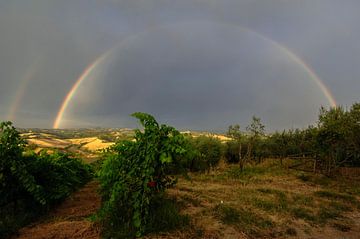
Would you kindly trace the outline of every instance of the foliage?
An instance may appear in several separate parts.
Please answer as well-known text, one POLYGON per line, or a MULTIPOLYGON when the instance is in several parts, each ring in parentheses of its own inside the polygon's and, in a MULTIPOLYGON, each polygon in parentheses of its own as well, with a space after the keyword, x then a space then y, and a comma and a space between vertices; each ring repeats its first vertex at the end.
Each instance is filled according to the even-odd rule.
POLYGON ((165 125, 159 125, 156 121, 153 116, 145 113, 134 113, 132 116, 136 117, 144 127, 143 131, 135 130, 135 140, 119 142, 107 151, 104 163, 99 173, 103 203, 100 214, 100 218, 109 231, 117 231, 117 235, 122 238, 129 237, 140 236, 144 234, 151 218, 150 211, 152 205, 156 203, 156 198, 164 192, 166 188, 173 186, 177 180, 167 174, 170 166, 177 163, 178 156, 186 154, 185 143, 185 138, 176 130, 172 127, 165 125))
POLYGON ((247 126, 248 136, 248 146, 247 153, 246 157, 249 159, 255 159, 256 156, 260 156, 259 149, 258 151, 259 146, 259 142, 264 135, 265 133, 265 126, 261 123, 261 119, 255 116, 253 116, 250 125, 247 126))
POLYGON ((337 168, 343 166, 351 166, 355 167, 360 166, 360 103, 354 103, 348 111, 341 107, 335 107, 328 109, 322 107, 320 110, 318 124, 304 129, 292 129, 274 133, 267 135, 264 134, 264 127, 259 118, 253 117, 251 122, 247 129, 247 134, 241 134, 239 125, 229 127, 228 135, 232 137, 235 141, 226 143, 225 155, 228 162, 239 162, 243 154, 244 156, 244 150, 240 151, 241 145, 247 147, 246 154, 247 162, 255 161, 260 162, 263 157, 279 158, 281 163, 283 158, 312 158, 317 161, 313 169, 317 169, 327 175, 333 175, 337 168))
POLYGON ((261 123, 261 119, 255 116, 253 116, 250 124, 246 128, 247 132, 245 133, 241 132, 238 124, 229 126, 227 134, 234 141, 227 142, 225 150, 225 156, 228 162, 233 163, 239 163, 240 169, 243 170, 246 163, 250 161, 257 159, 259 163, 261 159, 269 155, 268 151, 269 147, 264 144, 263 138, 265 134, 265 126, 261 123))
POLYGON ((46 203, 45 194, 42 186, 37 184, 33 175, 27 170, 27 162, 22 153, 24 149, 24 141, 21 139, 19 134, 10 122, 4 122, 0 124, 0 193, 2 196, 0 199, 0 206, 17 199, 25 192, 29 194, 38 202, 44 206, 46 203))
POLYGON ((55 153, 51 155, 43 153, 34 160, 34 155, 29 159, 33 162, 29 164, 29 169, 34 176, 37 183, 42 186, 45 193, 45 199, 50 203, 57 202, 69 196, 74 189, 79 187, 92 178, 92 171, 91 166, 83 163, 78 159, 69 157, 69 155, 60 153, 55 153))
POLYGON ((236 124, 238 125, 230 125, 228 129, 227 135, 233 139, 233 142, 227 142, 226 147, 226 157, 228 162, 232 162, 233 163, 238 162, 240 166, 241 169, 243 169, 247 159, 246 157, 243 157, 243 144, 244 138, 243 134, 240 130, 240 125, 236 124))
POLYGON ((146 232, 153 233, 160 232, 164 232, 180 228, 189 225, 190 219, 188 215, 179 215, 179 211, 180 209, 179 205, 175 199, 171 198, 165 198, 160 195, 160 196, 154 199, 154 203, 150 207, 149 213, 150 219, 149 217, 149 222, 146 228, 146 232))
POLYGON ((325 160, 328 172, 334 167, 345 164, 360 165, 360 142, 359 138, 360 126, 360 104, 354 104, 349 111, 346 111, 341 107, 332 108, 328 110, 322 108, 319 117, 319 132, 317 136, 318 147, 320 156, 325 160))
POLYGON ((240 159, 240 154, 243 155, 245 152, 246 154, 246 147, 242 147, 241 153, 240 151, 240 144, 234 140, 233 140, 225 143, 224 155, 228 163, 239 163, 240 159))
POLYGON ((195 138, 188 138, 190 145, 190 156, 188 153, 182 160, 187 160, 185 167, 187 169, 194 172, 199 171, 203 172, 208 171, 216 166, 219 162, 223 154, 223 146, 220 140, 212 137, 204 136, 200 136, 195 138))
POLYGON ((238 124, 234 125, 230 125, 228 129, 227 135, 233 139, 237 141, 241 141, 242 136, 243 137, 242 133, 240 129, 240 125, 238 124))
POLYGON ((0 209, 1 215, 7 215, 0 223, 0 237, 8 236, 21 226, 48 209, 52 205, 67 197, 70 193, 90 179, 92 175, 90 167, 82 163, 80 160, 69 157, 69 155, 61 154, 48 155, 44 153, 37 155, 33 153, 29 153, 25 154, 24 149, 25 143, 10 122, 5 122, 0 124, 0 209))

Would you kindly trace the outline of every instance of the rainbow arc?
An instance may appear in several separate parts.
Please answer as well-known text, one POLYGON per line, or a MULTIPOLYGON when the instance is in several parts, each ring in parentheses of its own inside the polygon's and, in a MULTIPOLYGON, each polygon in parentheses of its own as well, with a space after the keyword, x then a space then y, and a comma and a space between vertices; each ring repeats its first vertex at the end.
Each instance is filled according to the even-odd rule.
MULTIPOLYGON (((136 38, 141 37, 147 33, 153 31, 162 27, 161 25, 157 27, 153 27, 147 30, 128 37, 119 44, 119 45, 112 48, 101 55, 92 62, 82 73, 71 88, 65 97, 59 109, 55 120, 53 124, 53 128, 57 129, 60 127, 67 109, 69 106, 80 85, 85 81, 91 77, 88 77, 92 74, 108 59, 115 49, 119 49, 128 42, 136 38)), ((232 24, 224 23, 218 24, 230 27, 253 34, 262 39, 270 43, 274 47, 278 49, 307 73, 310 79, 314 81, 329 103, 330 107, 336 107, 337 104, 335 99, 328 87, 324 83, 321 79, 311 67, 302 59, 287 47, 277 42, 272 39, 265 36, 260 33, 244 27, 232 24)))

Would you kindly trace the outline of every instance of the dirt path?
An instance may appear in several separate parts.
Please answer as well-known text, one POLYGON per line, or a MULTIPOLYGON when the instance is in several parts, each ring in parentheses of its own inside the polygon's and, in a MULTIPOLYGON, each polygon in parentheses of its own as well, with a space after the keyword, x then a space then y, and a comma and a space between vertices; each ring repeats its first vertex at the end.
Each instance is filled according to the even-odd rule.
POLYGON ((101 201, 97 192, 98 186, 98 182, 92 181, 80 190, 64 201, 60 206, 55 209, 43 220, 20 230, 18 236, 14 237, 20 239, 49 239, 53 238, 60 239, 65 239, 69 238, 74 239, 80 239, 84 238, 89 239, 96 239, 100 238, 99 233, 99 229, 90 222, 87 217, 95 213, 100 206, 101 201))

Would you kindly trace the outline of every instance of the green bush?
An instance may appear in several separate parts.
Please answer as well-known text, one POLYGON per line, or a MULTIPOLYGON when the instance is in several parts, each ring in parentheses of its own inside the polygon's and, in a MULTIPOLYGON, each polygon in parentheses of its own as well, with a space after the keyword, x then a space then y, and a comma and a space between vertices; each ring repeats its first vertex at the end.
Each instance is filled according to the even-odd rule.
POLYGON ((240 147, 239 143, 233 140, 233 141, 226 142, 225 147, 225 157, 227 162, 230 163, 239 163, 239 147, 240 147))
POLYGON ((25 143, 10 122, 0 123, 0 215, 6 215, 0 222, 0 238, 9 236, 22 226, 49 209, 53 204, 58 202, 66 197, 77 188, 89 180, 92 176, 90 167, 77 159, 72 158, 64 154, 56 154, 52 155, 42 154, 40 156, 33 153, 24 154, 24 149, 25 143))
POLYGON ((101 194, 103 202, 99 217, 104 227, 103 234, 107 237, 132 238, 136 236, 140 236, 148 232, 147 228, 152 222, 152 206, 157 203, 158 198, 161 198, 166 188, 173 186, 176 182, 175 178, 169 175, 170 166, 178 163, 179 155, 184 155, 186 152, 186 140, 179 132, 172 127, 165 125, 159 125, 152 116, 144 113, 134 113, 133 116, 137 118, 144 127, 144 131, 135 130, 135 141, 125 141, 119 142, 111 148, 105 154, 105 160, 102 167, 99 172, 99 178, 101 186, 101 194))
POLYGON ((185 158, 186 162, 186 168, 191 171, 195 172, 199 171, 203 172, 215 167, 219 162, 223 154, 223 146, 220 140, 212 137, 204 136, 200 136, 195 138, 188 138, 191 147, 194 151, 190 151, 191 155, 187 154, 185 158))

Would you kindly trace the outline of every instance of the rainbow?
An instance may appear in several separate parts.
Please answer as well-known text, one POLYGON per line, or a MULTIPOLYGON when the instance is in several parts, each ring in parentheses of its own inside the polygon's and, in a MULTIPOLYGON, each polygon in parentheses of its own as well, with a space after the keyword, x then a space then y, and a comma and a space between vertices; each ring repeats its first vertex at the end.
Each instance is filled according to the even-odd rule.
POLYGON ((30 81, 34 76, 37 71, 38 62, 36 62, 30 66, 25 73, 21 81, 20 85, 17 90, 15 94, 15 99, 11 105, 10 107, 6 118, 10 121, 14 121, 15 119, 16 113, 25 94, 25 91, 30 81))
POLYGON ((337 105, 335 98, 332 94, 330 90, 312 68, 303 60, 288 48, 273 40, 259 33, 246 28, 242 28, 250 32, 267 41, 272 43, 272 45, 273 45, 284 53, 298 65, 302 67, 309 75, 320 89, 328 101, 331 107, 336 107, 337 105))
MULTIPOLYGON (((67 108, 79 87, 96 69, 112 53, 114 49, 119 47, 130 40, 141 36, 154 30, 161 28, 163 26, 159 26, 153 27, 144 31, 128 37, 124 40, 120 42, 119 46, 116 46, 107 51, 94 60, 83 72, 72 87, 65 97, 59 109, 55 120, 53 126, 54 129, 58 129, 60 126, 67 108)), ((331 107, 336 107, 337 104, 335 99, 330 90, 329 90, 321 79, 311 67, 307 64, 298 56, 288 48, 272 39, 265 36, 259 33, 248 28, 232 24, 226 23, 218 23, 218 24, 234 28, 251 33, 264 40, 270 43, 282 52, 305 71, 316 84, 324 95, 329 103, 331 107)))
POLYGON ((58 129, 60 125, 63 118, 65 112, 70 102, 76 93, 78 89, 81 84, 97 67, 103 61, 104 61, 112 51, 113 50, 109 50, 94 60, 83 72, 67 94, 64 99, 59 110, 55 121, 54 122, 53 127, 54 129, 58 129))

